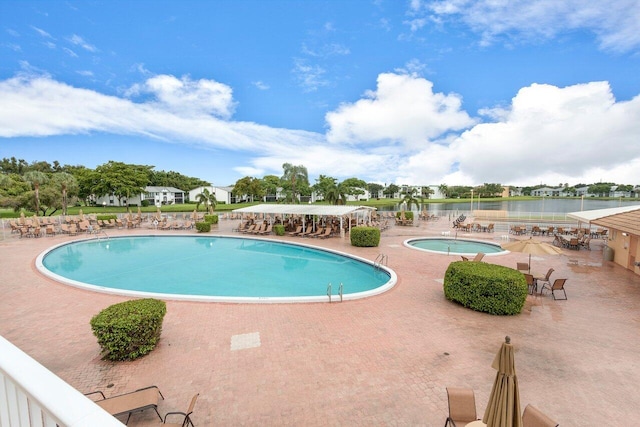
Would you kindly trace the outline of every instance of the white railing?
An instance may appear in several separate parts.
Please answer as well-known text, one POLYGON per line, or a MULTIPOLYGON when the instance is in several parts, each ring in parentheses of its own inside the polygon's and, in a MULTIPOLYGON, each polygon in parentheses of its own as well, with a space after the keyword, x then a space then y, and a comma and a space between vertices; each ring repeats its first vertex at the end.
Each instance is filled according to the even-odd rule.
POLYGON ((19 427, 40 427, 123 426, 123 424, 86 397, 0 335, 0 426, 19 427))

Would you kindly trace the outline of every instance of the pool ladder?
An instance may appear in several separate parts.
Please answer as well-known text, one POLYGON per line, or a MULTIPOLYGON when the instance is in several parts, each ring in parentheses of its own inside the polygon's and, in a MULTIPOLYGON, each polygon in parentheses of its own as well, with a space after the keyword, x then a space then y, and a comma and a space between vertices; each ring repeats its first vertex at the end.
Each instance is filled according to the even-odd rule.
POLYGON ((380 253, 376 258, 374 261, 374 267, 378 269, 380 269, 382 265, 387 265, 388 261, 388 256, 382 253, 380 253))
POLYGON ((109 240, 110 238, 108 234, 104 231, 99 231, 96 236, 97 241, 98 240, 101 240, 101 235, 104 235, 104 239, 105 239, 109 240))
MULTIPOLYGON (((330 304, 332 301, 332 285, 333 284, 329 283, 327 289, 327 293, 329 300, 330 304)), ((341 303, 343 300, 343 283, 340 283, 339 289, 339 293, 340 301, 341 303)))

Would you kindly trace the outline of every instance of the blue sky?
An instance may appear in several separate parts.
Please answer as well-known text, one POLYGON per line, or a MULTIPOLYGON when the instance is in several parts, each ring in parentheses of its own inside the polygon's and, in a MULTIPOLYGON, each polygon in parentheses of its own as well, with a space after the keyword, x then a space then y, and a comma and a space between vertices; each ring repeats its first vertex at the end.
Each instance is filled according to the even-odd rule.
POLYGON ((281 175, 283 162, 306 165, 312 184, 320 173, 342 179, 355 176, 370 182, 427 185, 498 182, 509 186, 609 181, 640 185, 640 0, 494 1, 487 0, 265 1, 5 1, 0 2, 0 156, 95 166, 111 160, 151 165, 228 186, 244 176, 281 175))

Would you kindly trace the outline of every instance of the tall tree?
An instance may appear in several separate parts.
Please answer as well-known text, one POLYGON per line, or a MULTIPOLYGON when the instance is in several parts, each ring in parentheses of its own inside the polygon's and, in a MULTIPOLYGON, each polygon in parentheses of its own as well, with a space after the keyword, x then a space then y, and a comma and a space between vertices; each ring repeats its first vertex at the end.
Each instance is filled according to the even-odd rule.
POLYGON ((274 201, 277 197, 278 190, 281 186, 281 181, 279 177, 274 175, 265 175, 261 181, 261 185, 263 192, 265 196, 272 196, 274 201))
POLYGON ((372 197, 379 198, 379 192, 384 189, 384 186, 380 184, 374 183, 367 183, 367 188, 369 192, 372 197))
POLYGON ((135 196, 142 194, 149 182, 150 173, 153 166, 148 166, 128 164, 120 162, 109 161, 108 163, 98 166, 96 169, 99 179, 93 190, 95 194, 100 196, 109 195, 113 195, 117 197, 120 203, 126 198, 127 209, 129 209, 129 198, 135 196))
POLYGON ((438 189, 441 194, 446 198, 449 198, 450 191, 448 186, 447 185, 443 183, 444 184, 439 185, 438 189))
POLYGON ((52 175, 51 179, 51 183, 60 190, 62 198, 62 214, 67 216, 68 196, 70 194, 76 194, 78 187, 77 181, 74 176, 68 173, 64 172, 57 172, 52 175))
POLYGON ((261 180, 257 178, 247 176, 240 179, 235 183, 233 192, 237 197, 243 195, 247 195, 252 203, 256 198, 261 198, 264 194, 263 184, 261 180))
POLYGON ((37 214, 41 213, 40 212, 40 186, 44 184, 48 181, 48 177, 45 173, 35 170, 24 173, 24 180, 33 186, 35 199, 35 209, 37 214))
POLYGON ((400 191, 400 187, 395 184, 389 184, 384 190, 383 192, 387 197, 391 198, 395 197, 393 196, 400 191))
POLYGON ((282 178, 284 188, 287 192, 287 199, 294 203, 299 203, 300 201, 299 197, 301 193, 309 187, 308 174, 307 168, 302 165, 293 165, 289 163, 283 163, 283 174, 282 178))

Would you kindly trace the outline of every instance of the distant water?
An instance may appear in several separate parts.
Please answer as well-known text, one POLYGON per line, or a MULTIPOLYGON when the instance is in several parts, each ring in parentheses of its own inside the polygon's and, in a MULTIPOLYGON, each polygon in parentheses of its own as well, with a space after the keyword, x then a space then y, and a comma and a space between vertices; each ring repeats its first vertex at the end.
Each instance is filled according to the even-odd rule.
MULTIPOLYGON (((487 202, 474 200, 473 205, 473 210, 504 210, 514 212, 536 212, 559 213, 577 212, 583 210, 590 210, 610 208, 625 206, 640 205, 640 201, 610 200, 596 200, 584 198, 584 200, 578 199, 544 199, 524 201, 495 201, 487 202)), ((419 209, 413 205, 412 210, 417 211, 426 210, 433 214, 453 211, 468 212, 472 209, 470 201, 466 203, 432 203, 421 205, 419 209)), ((383 208, 379 210, 399 210, 401 205, 397 205, 393 208, 383 208)))

